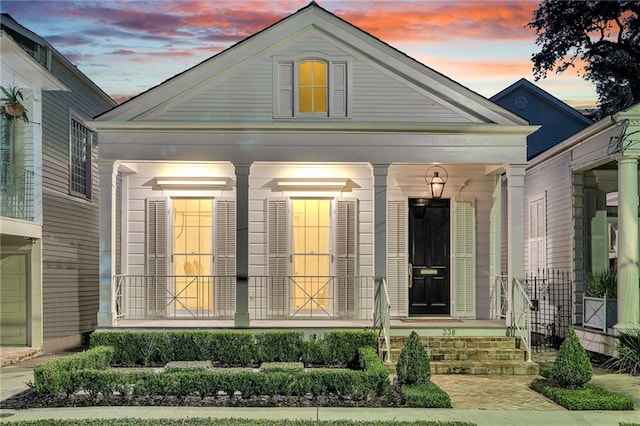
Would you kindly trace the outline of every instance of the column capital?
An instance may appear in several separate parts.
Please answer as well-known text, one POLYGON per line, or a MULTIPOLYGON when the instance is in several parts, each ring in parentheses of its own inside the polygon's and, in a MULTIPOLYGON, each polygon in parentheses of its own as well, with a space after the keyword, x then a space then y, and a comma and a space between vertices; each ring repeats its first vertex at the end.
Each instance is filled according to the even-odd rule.
POLYGON ((242 175, 243 176, 248 176, 250 172, 250 170, 252 163, 250 162, 233 162, 233 163, 235 170, 236 175, 238 176, 242 175))
POLYGON ((386 163, 382 164, 374 163, 371 164, 373 171, 374 176, 387 176, 388 174, 388 169, 390 165, 390 164, 386 163))

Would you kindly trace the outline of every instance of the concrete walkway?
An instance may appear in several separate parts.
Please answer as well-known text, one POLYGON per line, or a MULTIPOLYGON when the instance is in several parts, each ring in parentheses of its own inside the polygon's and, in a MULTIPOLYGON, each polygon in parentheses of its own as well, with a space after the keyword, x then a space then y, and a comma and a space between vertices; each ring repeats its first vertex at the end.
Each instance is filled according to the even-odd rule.
MULTIPOLYGON (((0 409, 0 423, 11 421, 47 419, 122 418, 184 418, 188 417, 290 419, 298 418, 327 420, 336 419, 367 420, 435 420, 448 421, 452 420, 473 422, 479 425, 508 425, 617 426, 621 422, 640 422, 640 378, 610 373, 596 368, 593 383, 617 392, 623 393, 634 399, 636 410, 625 412, 599 411, 568 411, 529 389, 527 384, 534 378, 530 376, 485 376, 439 375, 432 376, 433 381, 451 395, 454 409, 366 408, 335 408, 331 407, 309 408, 243 408, 209 407, 120 407, 52 408, 18 410, 0 409)), ((25 383, 33 379, 33 366, 66 354, 41 356, 14 364, 0 369, 1 401, 28 389, 25 383)))

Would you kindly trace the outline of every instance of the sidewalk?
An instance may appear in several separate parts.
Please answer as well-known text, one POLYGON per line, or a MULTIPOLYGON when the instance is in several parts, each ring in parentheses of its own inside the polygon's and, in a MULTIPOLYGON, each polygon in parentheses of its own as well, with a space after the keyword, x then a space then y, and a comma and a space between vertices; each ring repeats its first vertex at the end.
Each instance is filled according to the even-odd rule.
MULTIPOLYGON (((227 418, 231 417, 277 419, 294 418, 327 420, 334 419, 369 420, 453 420, 473 422, 479 425, 520 425, 605 426, 610 425, 617 426, 621 422, 640 422, 640 378, 626 375, 611 374, 595 368, 593 383, 627 395, 634 399, 635 411, 622 412, 600 411, 567 411, 527 387, 533 376, 488 376, 434 375, 431 379, 451 396, 454 409, 366 408, 335 408, 331 407, 309 408, 261 408, 193 407, 105 407, 53 408, 18 410, 0 410, 0 422, 53 418, 59 419, 108 418, 171 418, 204 417, 227 418)), ((33 366, 66 355, 62 354, 44 355, 0 369, 0 401, 28 389, 25 382, 33 380, 33 366)))

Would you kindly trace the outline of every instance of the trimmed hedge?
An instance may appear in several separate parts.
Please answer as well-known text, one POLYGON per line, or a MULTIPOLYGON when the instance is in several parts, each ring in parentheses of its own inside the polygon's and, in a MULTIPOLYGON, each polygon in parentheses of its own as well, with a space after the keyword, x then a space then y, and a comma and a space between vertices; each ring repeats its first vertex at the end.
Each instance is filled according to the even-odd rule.
POLYGON ((33 371, 34 375, 34 391, 39 394, 54 394, 61 391, 67 393, 73 392, 76 387, 75 382, 75 378, 78 373, 82 371, 98 371, 107 367, 112 363, 114 356, 114 348, 110 347, 97 347, 66 357, 57 359, 34 367, 33 371))
POLYGON ((425 408, 451 408, 452 406, 450 396, 433 382, 426 382, 428 383, 417 385, 403 385, 401 388, 406 407, 425 408))
POLYGON ((217 426, 221 425, 230 426, 271 426, 275 423, 281 426, 475 426, 475 423, 456 421, 401 421, 397 420, 383 421, 379 420, 369 421, 337 420, 328 420, 324 421, 314 420, 298 420, 286 419, 276 420, 250 419, 230 418, 226 419, 220 418, 195 418, 173 419, 145 419, 126 418, 122 419, 93 419, 71 420, 57 420, 53 419, 11 422, 15 426, 155 426, 159 424, 167 426, 217 426))
POLYGON ((214 331, 183 330, 179 331, 112 331, 96 332, 91 335, 90 346, 112 346, 115 350, 114 365, 127 366, 162 366, 172 361, 202 361, 211 360, 215 366, 237 366, 258 365, 263 362, 302 362, 306 365, 328 365, 355 368, 358 363, 358 348, 363 347, 377 348, 377 337, 373 331, 333 331, 326 333, 323 339, 305 339, 301 332, 289 331, 257 333, 230 331, 214 331))
POLYGON ((260 372, 283 372, 300 371, 304 371, 304 364, 300 362, 265 362, 260 365, 260 372))
POLYGON ((599 387, 588 384, 581 388, 565 388, 553 381, 548 379, 534 379, 531 384, 532 389, 548 398, 569 410, 633 410, 633 401, 627 396, 615 393, 599 387))
MULTIPOLYGON (((256 372, 249 368, 218 369, 209 367, 211 361, 172 361, 168 363, 166 371, 114 369, 104 369, 113 361, 114 349, 110 347, 94 346, 90 350, 72 357, 63 358, 41 366, 42 373, 35 374, 35 391, 39 394, 56 394, 61 392, 69 395, 83 390, 92 395, 107 395, 118 394, 216 397, 220 392, 230 396, 239 393, 243 396, 272 395, 298 396, 347 395, 354 399, 362 399, 373 394, 381 395, 389 391, 389 375, 377 355, 375 347, 363 347, 355 350, 355 359, 347 359, 353 354, 352 346, 362 343, 376 343, 368 337, 376 334, 369 332, 335 332, 327 342, 322 342, 328 349, 324 353, 333 353, 332 364, 343 364, 361 366, 363 371, 348 370, 343 368, 315 369, 305 372, 303 363, 292 364, 300 368, 292 368, 290 364, 278 363, 288 368, 267 368, 265 372, 256 372), (343 350, 336 350, 337 345, 343 346, 343 350)), ((253 355, 269 353, 265 348, 258 349, 257 343, 278 342, 282 345, 292 341, 301 350, 305 347, 299 333, 265 333, 254 339, 252 333, 236 332, 106 332, 94 334, 101 337, 92 340, 92 344, 109 341, 117 343, 124 354, 119 360, 130 362, 134 359, 132 347, 144 346, 148 349, 141 359, 145 362, 157 361, 155 344, 196 340, 209 344, 217 363, 224 362, 228 365, 243 365, 230 359, 231 348, 240 354, 240 360, 255 359, 253 355), (131 337, 132 345, 126 345, 125 337, 131 337)), ((281 345, 272 354, 283 354, 281 345)), ((166 352, 176 354, 174 348, 168 347, 166 352)))

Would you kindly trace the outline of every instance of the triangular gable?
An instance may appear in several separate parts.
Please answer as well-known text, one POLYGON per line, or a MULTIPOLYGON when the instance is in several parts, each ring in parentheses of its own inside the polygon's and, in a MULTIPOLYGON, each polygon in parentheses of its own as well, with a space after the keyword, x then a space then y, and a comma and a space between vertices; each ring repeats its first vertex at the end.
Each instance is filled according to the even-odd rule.
POLYGON ((430 102, 445 111, 450 112, 449 122, 491 123, 506 125, 524 125, 525 121, 483 97, 420 63, 387 44, 336 16, 312 2, 302 9, 195 66, 113 109, 97 117, 96 121, 154 121, 160 118, 155 114, 185 105, 188 98, 201 96, 232 73, 240 72, 255 61, 293 38, 300 38, 305 32, 314 31, 324 34, 334 47, 343 49, 378 68, 382 72, 405 85, 410 85, 423 95, 426 106, 430 102))
POLYGON ((532 125, 541 125, 540 129, 527 137, 527 158, 530 159, 590 125, 592 121, 570 106, 527 80, 523 78, 503 90, 489 99, 525 119, 532 125))

